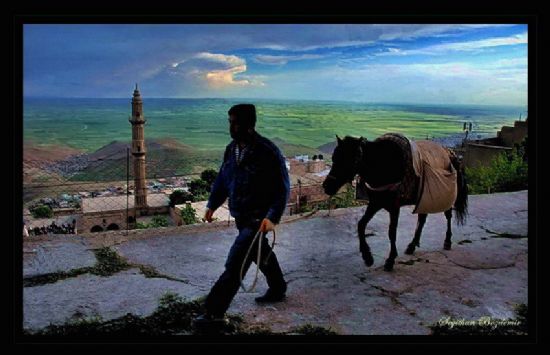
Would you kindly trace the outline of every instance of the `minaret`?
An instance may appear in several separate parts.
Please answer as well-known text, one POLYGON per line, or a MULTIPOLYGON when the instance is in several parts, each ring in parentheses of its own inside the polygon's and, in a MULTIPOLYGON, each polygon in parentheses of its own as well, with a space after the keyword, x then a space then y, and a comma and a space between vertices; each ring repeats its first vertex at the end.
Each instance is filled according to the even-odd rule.
POLYGON ((129 121, 132 126, 132 149, 134 172, 135 200, 135 205, 136 211, 145 211, 147 208, 147 190, 145 178, 145 155, 146 153, 144 137, 144 125, 146 121, 143 114, 143 104, 137 84, 133 93, 132 104, 132 116, 129 121))

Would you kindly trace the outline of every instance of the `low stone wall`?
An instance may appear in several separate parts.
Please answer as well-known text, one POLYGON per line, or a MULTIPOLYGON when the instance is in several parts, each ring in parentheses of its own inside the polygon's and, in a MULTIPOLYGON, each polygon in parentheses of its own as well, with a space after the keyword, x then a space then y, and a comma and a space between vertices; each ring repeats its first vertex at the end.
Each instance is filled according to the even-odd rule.
POLYGON ((499 155, 512 149, 512 148, 507 147, 472 143, 468 143, 464 152, 464 166, 471 168, 482 166, 486 166, 490 165, 491 161, 499 155))

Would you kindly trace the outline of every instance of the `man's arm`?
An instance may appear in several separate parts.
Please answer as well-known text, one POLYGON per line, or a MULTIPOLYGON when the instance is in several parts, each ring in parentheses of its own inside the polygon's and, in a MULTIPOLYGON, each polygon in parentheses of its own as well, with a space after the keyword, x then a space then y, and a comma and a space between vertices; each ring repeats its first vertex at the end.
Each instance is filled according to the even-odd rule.
POLYGON ((274 185, 275 199, 268 212, 266 218, 275 224, 279 223, 287 203, 290 191, 290 186, 289 177, 284 158, 279 152, 277 152, 274 163, 273 182, 274 185))
MULTIPOLYGON (((207 205, 207 208, 211 211, 210 216, 205 215, 205 219, 211 219, 212 213, 224 203, 228 195, 228 191, 224 179, 224 165, 229 157, 229 145, 224 154, 224 160, 220 168, 217 176, 211 188, 211 191, 207 205)), ((206 213, 208 214, 208 209, 206 213)))

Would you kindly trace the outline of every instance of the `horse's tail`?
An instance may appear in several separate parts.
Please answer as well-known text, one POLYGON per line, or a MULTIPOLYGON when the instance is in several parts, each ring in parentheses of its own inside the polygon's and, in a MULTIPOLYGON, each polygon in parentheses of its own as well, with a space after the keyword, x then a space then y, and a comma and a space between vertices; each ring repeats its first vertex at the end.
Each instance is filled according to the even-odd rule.
POLYGON ((451 157, 451 162, 453 166, 457 172, 457 197, 454 203, 455 211, 455 216, 457 223, 463 225, 466 219, 468 212, 468 188, 466 176, 464 167, 462 163, 456 155, 452 154, 451 157))

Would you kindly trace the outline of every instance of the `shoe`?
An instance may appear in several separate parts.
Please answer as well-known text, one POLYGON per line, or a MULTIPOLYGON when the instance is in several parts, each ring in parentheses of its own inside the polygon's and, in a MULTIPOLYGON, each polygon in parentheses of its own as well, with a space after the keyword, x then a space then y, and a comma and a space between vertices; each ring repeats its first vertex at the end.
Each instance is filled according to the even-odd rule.
POLYGON ((272 291, 272 289, 268 289, 266 293, 262 296, 254 298, 257 303, 265 303, 278 302, 283 301, 286 297, 286 295, 284 291, 282 292, 272 291))
POLYGON ((205 314, 200 315, 193 320, 193 325, 198 328, 202 328, 210 326, 217 326, 226 324, 226 319, 222 316, 215 316, 211 314, 207 313, 203 313, 205 314))

